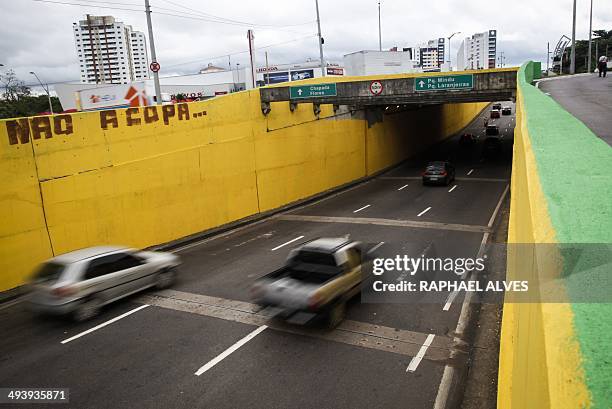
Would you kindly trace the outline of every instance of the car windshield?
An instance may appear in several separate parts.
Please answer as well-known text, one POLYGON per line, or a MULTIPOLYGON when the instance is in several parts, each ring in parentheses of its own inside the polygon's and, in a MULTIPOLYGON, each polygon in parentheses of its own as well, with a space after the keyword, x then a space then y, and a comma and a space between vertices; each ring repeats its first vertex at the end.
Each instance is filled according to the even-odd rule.
POLYGON ((332 266, 336 266, 336 261, 333 254, 321 252, 313 251, 308 251, 302 250, 291 260, 295 263, 299 263, 314 264, 332 266))
POLYGON ((62 264, 54 262, 47 262, 42 264, 36 272, 34 276, 35 280, 48 281, 56 281, 59 277, 61 273, 65 270, 66 266, 62 264))
POLYGON ((444 167, 444 162, 431 162, 433 163, 429 163, 426 168, 428 170, 436 170, 443 169, 444 167))

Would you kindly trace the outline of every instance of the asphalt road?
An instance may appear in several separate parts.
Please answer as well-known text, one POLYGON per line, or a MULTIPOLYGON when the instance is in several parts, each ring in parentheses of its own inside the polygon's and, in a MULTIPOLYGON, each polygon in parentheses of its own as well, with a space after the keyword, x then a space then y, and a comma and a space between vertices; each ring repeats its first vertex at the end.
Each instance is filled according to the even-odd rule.
POLYGON ((501 125, 504 151, 496 158, 482 158, 483 122, 488 110, 471 124, 468 131, 482 137, 475 147, 459 148, 457 136, 383 175, 338 194, 220 236, 175 250, 183 259, 180 281, 170 290, 146 292, 105 308, 93 321, 77 324, 66 320, 32 316, 22 303, 0 307, 0 387, 70 387, 70 404, 50 407, 97 408, 287 408, 291 407, 308 408, 433 408, 446 365, 465 365, 465 361, 450 359, 461 308, 462 295, 445 303, 371 304, 354 301, 348 308, 346 320, 334 331, 313 327, 297 327, 265 319, 250 302, 249 288, 255 279, 281 266, 292 246, 319 236, 347 236, 368 243, 383 243, 377 251, 382 258, 435 246, 439 255, 476 257, 494 211, 507 189, 510 179, 514 115, 489 121, 501 125), (450 159, 456 163, 457 180, 448 187, 422 187, 419 175, 427 160, 450 159), (70 338, 144 305, 149 306, 74 339, 70 338), (208 368, 199 376, 194 374, 208 363, 208 368), (301 236, 295 243, 278 247, 301 236), (230 348, 242 340, 240 348, 230 348))
POLYGON ((606 78, 600 78, 597 74, 585 75, 578 75, 570 77, 565 76, 540 82, 539 88, 547 93, 569 112, 579 119, 597 135, 612 146, 612 76, 609 72, 606 78))

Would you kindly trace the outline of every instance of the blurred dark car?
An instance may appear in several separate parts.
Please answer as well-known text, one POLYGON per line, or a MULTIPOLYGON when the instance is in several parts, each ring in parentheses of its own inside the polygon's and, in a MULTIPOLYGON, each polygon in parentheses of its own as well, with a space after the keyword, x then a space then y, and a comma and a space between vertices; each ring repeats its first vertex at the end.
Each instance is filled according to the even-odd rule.
POLYGON ((486 157, 492 157, 498 155, 501 151, 502 146, 500 137, 487 137, 484 142, 483 149, 483 155, 486 157))
POLYGON ((493 118, 500 118, 500 110, 496 109, 494 109, 490 111, 490 117, 493 118))
POLYGON ((448 185, 450 182, 455 180, 455 166, 448 161, 435 161, 433 162, 429 162, 426 167, 422 174, 423 185, 432 184, 439 184, 448 185))
POLYGON ((463 134, 462 134, 459 140, 459 144, 462 146, 471 146, 475 144, 477 140, 477 136, 473 134, 469 133, 465 133, 463 134))
POLYGON ((504 106, 502 109, 502 115, 511 115, 512 113, 512 108, 508 106, 504 106))
POLYGON ((489 136, 495 136, 499 135, 499 127, 496 125, 487 125, 486 130, 486 135, 489 136))
POLYGON ((501 110, 502 108, 502 107, 501 103, 495 103, 492 105, 492 109, 495 110, 501 110))

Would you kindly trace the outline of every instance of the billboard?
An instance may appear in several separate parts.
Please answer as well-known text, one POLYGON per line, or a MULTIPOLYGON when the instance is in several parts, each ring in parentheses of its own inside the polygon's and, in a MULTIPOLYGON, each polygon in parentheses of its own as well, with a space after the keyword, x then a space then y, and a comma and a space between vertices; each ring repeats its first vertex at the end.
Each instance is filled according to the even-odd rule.
POLYGON ((125 107, 144 106, 149 105, 149 100, 146 94, 144 82, 136 82, 129 84, 119 84, 103 87, 81 90, 76 92, 77 109, 82 110, 93 110, 115 108, 125 107))
POLYGON ((275 84, 289 81, 289 73, 286 71, 282 72, 275 72, 265 73, 264 76, 264 83, 267 84, 275 84))
POLYGON ((313 69, 310 69, 306 70, 301 70, 291 71, 291 80, 294 81, 302 80, 307 79, 314 78, 314 71, 313 69))
POLYGON ((326 70, 327 74, 330 75, 337 75, 341 76, 344 75, 344 69, 339 67, 327 67, 326 70))

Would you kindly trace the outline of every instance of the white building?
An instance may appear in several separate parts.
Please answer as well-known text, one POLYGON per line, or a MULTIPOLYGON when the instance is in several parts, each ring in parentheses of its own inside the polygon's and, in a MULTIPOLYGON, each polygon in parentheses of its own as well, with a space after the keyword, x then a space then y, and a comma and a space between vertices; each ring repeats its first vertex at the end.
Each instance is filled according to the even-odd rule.
POLYGON ((497 30, 489 30, 481 33, 476 33, 470 37, 465 38, 458 50, 457 55, 457 66, 458 70, 471 70, 495 68, 496 64, 496 56, 497 30))
POLYGON ((132 27, 116 20, 111 16, 97 16, 87 15, 85 20, 81 20, 77 23, 73 23, 73 31, 79 64, 81 83, 100 83, 123 84, 135 81, 140 81, 148 78, 149 62, 146 44, 146 38, 142 32, 133 31, 132 27))
POLYGON ((439 38, 437 39, 430 40, 425 43, 418 44, 415 48, 415 59, 417 60, 423 71, 440 71, 443 67, 445 60, 446 45, 445 38, 439 38))
POLYGON ((346 75, 353 76, 396 74, 415 72, 418 71, 417 62, 412 59, 412 49, 406 48, 399 52, 395 47, 392 51, 374 51, 364 50, 345 55, 343 59, 346 75))

